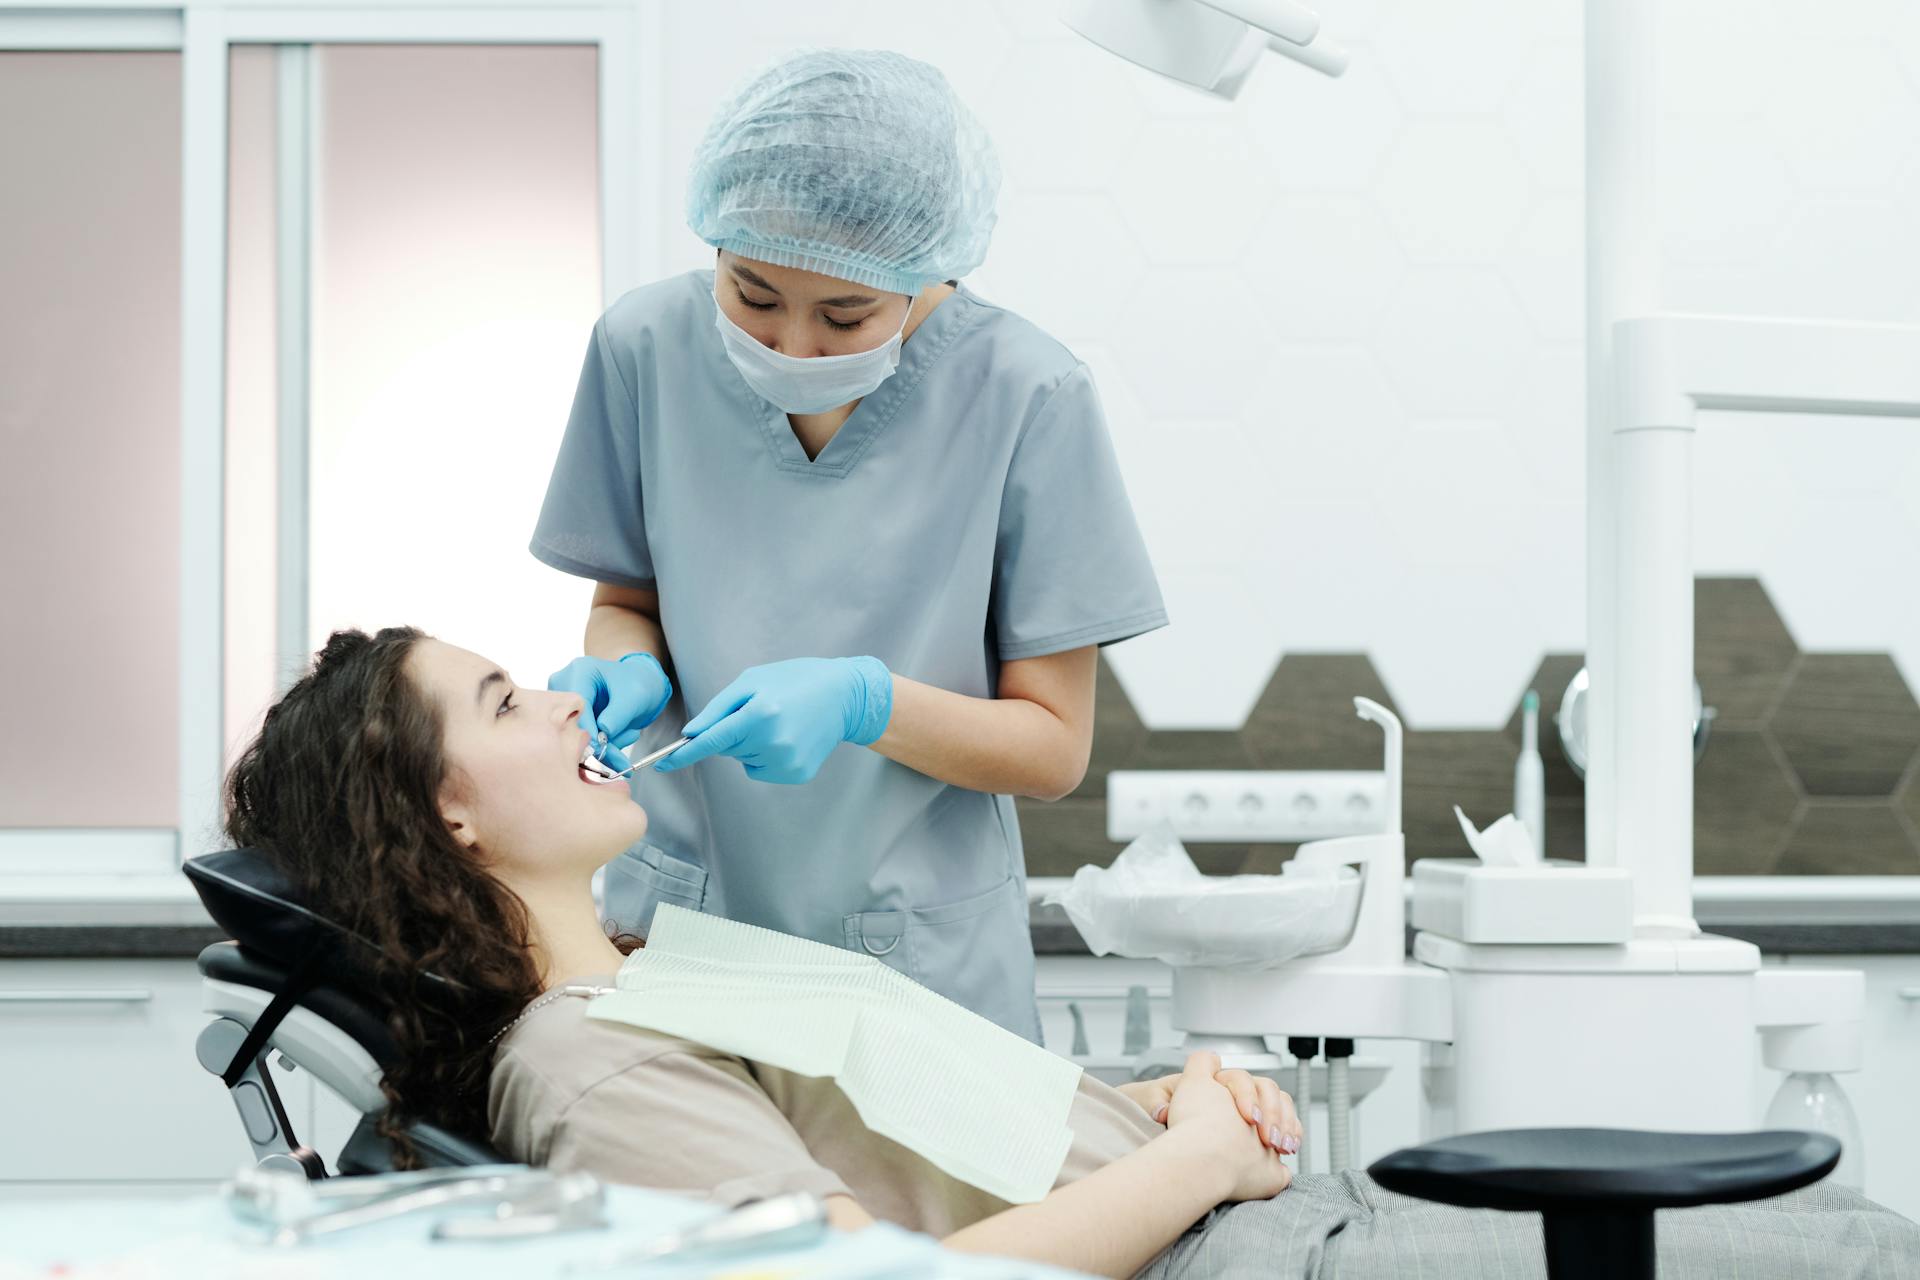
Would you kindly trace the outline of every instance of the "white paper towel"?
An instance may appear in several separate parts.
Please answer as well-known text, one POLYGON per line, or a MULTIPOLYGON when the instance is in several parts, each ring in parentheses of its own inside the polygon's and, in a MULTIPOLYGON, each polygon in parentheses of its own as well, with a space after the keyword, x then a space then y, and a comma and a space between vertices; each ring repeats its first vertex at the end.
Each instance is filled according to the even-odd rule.
POLYGON ((1510 813, 1498 819, 1484 831, 1477 831, 1459 806, 1455 804, 1454 811, 1470 846, 1483 863, 1494 866, 1521 866, 1537 864, 1542 860, 1538 849, 1522 824, 1510 813))

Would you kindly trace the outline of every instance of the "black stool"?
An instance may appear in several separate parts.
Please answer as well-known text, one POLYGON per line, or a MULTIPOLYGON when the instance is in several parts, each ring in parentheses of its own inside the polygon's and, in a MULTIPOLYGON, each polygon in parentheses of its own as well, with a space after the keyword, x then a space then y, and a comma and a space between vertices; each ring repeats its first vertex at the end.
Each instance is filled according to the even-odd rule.
POLYGON ((1746 1201, 1779 1195, 1816 1182, 1837 1167, 1842 1145, 1829 1135, 1794 1131, 1700 1134, 1603 1129, 1537 1129, 1459 1135, 1391 1153, 1371 1166, 1368 1173, 1383 1187, 1402 1194, 1462 1207, 1542 1212, 1550 1280, 1652 1280, 1655 1275, 1654 1210, 1746 1201))

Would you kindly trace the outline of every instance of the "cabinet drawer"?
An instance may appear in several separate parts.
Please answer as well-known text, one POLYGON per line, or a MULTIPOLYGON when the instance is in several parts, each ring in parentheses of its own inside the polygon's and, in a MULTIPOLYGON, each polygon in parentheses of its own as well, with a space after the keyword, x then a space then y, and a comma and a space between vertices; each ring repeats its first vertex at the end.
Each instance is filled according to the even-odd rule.
MULTIPOLYGON (((225 1088, 194 1059, 194 1041, 209 1018, 201 1012, 200 977, 192 960, 0 960, 0 1181, 137 1180, 195 1181, 224 1179, 253 1157, 225 1088)), ((298 1132, 310 1112, 309 1085, 303 1077, 275 1075, 298 1132)))

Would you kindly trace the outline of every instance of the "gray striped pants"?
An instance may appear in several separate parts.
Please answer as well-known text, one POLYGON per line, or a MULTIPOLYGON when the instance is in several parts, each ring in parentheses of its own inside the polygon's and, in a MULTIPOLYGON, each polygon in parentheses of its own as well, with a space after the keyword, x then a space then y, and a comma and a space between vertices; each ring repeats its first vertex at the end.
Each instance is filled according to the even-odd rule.
MULTIPOLYGON (((1361 1172, 1303 1178, 1275 1199, 1218 1207, 1138 1275, 1143 1280, 1542 1280, 1546 1276, 1541 1221, 1537 1214, 1454 1208, 1387 1192, 1361 1172)), ((1785 1196, 1743 1204, 1660 1211, 1655 1217, 1659 1280, 1911 1280, 1920 1277, 1920 1226, 1844 1188, 1822 1183, 1785 1196)))

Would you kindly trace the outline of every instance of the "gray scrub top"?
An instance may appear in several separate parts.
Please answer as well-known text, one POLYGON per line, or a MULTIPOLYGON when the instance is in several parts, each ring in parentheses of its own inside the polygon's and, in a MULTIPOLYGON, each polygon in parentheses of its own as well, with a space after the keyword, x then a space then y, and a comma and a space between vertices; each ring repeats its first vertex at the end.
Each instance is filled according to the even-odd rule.
MULTIPOLYGON (((656 590, 675 683, 675 696, 632 753, 663 743, 746 667, 796 657, 876 656, 894 673, 971 697, 994 696, 1000 662, 1122 640, 1166 624, 1166 615, 1087 368, 1037 327, 961 288, 932 311, 904 345, 897 371, 861 402, 815 460, 809 461, 784 413, 756 396, 729 361, 714 326, 713 272, 701 270, 642 287, 622 296, 597 323, 531 549, 547 565, 597 581, 656 590)), ((726 757, 632 783, 651 820, 646 838, 608 866, 604 894, 608 918, 643 933, 661 900, 866 952, 1023 1036, 1039 1039, 1022 845, 1012 799, 945 784, 862 748, 842 744, 807 786, 759 784, 726 757)))

